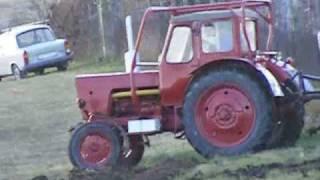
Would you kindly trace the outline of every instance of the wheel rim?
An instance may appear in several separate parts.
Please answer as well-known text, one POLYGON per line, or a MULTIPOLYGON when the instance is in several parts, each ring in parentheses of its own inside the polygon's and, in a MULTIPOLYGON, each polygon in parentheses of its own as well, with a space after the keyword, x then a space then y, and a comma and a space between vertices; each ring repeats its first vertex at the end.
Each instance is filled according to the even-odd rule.
POLYGON ((102 136, 98 134, 93 134, 84 138, 83 142, 81 143, 80 152, 81 157, 86 163, 97 165, 105 163, 109 158, 111 154, 112 143, 111 142, 107 137, 102 136))
POLYGON ((256 112, 254 104, 248 94, 241 90, 238 86, 224 84, 217 87, 211 88, 202 95, 197 103, 196 108, 196 123, 201 135, 205 137, 211 144, 220 147, 231 147, 243 143, 250 135, 255 124, 256 112))

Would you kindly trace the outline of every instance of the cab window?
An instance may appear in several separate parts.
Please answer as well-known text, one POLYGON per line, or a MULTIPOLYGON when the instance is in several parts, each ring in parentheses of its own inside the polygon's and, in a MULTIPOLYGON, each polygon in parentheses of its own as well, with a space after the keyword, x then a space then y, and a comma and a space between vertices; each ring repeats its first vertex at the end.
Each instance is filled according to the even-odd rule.
POLYGON ((169 47, 166 57, 167 62, 172 63, 184 63, 189 62, 192 60, 193 56, 192 34, 191 27, 187 27, 183 26, 185 27, 175 27, 173 31, 172 36, 169 47))
POLYGON ((223 21, 218 21, 204 24, 201 28, 202 49, 204 53, 228 52, 233 49, 233 25, 231 20, 225 20, 223 21))

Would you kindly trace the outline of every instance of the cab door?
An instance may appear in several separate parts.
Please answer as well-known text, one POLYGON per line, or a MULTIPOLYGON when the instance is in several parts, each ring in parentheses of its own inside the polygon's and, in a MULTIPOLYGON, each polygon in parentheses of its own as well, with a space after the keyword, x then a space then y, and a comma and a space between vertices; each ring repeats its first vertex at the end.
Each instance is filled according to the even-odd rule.
POLYGON ((190 74, 198 65, 198 59, 199 49, 197 49, 198 45, 198 39, 199 34, 197 30, 197 23, 183 23, 185 24, 173 25, 175 24, 170 25, 167 37, 162 54, 162 60, 160 66, 160 80, 161 102, 164 106, 174 106, 182 104, 184 96, 184 89, 186 89, 191 78, 190 74))

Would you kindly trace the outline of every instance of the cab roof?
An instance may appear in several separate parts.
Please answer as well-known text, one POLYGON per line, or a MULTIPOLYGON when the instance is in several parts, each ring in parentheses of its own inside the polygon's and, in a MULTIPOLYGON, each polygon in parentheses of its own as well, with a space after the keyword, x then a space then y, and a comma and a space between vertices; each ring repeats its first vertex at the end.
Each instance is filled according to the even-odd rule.
MULTIPOLYGON (((230 18, 234 16, 234 15, 238 16, 242 16, 242 9, 238 8, 239 9, 227 10, 222 10, 206 11, 193 13, 176 16, 174 16, 171 18, 171 22, 175 23, 193 21, 202 21, 212 19, 230 18)), ((246 9, 245 12, 246 17, 253 18, 259 18, 260 16, 255 11, 248 9, 246 9)))

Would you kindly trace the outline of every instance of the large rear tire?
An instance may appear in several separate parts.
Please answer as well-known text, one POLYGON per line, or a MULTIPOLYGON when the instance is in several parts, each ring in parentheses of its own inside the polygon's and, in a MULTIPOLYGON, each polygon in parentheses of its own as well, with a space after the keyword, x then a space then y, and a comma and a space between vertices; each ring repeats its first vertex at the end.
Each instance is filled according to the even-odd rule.
POLYGON ((108 124, 104 123, 96 122, 88 123, 83 125, 78 128, 73 132, 69 146, 69 157, 72 164, 76 167, 80 169, 95 170, 100 170, 109 167, 118 165, 121 152, 121 145, 119 133, 117 132, 116 128, 108 124))
POLYGON ((304 119, 305 111, 304 104, 300 101, 296 101, 298 102, 293 102, 290 106, 286 107, 285 113, 283 114, 282 118, 285 118, 285 126, 283 130, 282 135, 280 138, 280 143, 278 147, 287 147, 294 146, 299 139, 303 129, 304 125, 304 119))
POLYGON ((254 72, 248 72, 248 67, 240 65, 228 65, 203 74, 193 80, 188 90, 183 107, 183 124, 185 128, 186 137, 194 148, 205 157, 211 157, 217 154, 224 155, 236 155, 244 153, 258 151, 264 149, 272 132, 273 105, 273 101, 272 97, 261 83, 261 80, 255 76, 254 72))
POLYGON ((297 87, 291 82, 287 85, 291 92, 284 90, 286 96, 282 98, 277 102, 278 117, 278 121, 275 125, 274 129, 273 136, 269 144, 269 148, 283 148, 287 147, 294 146, 300 137, 303 130, 304 125, 304 121, 305 109, 304 104, 301 98, 299 98, 298 91, 297 87))

